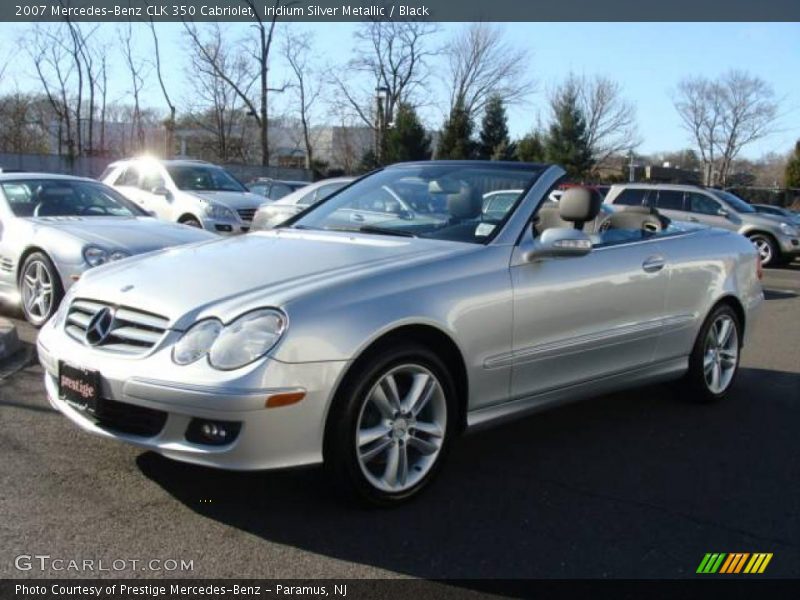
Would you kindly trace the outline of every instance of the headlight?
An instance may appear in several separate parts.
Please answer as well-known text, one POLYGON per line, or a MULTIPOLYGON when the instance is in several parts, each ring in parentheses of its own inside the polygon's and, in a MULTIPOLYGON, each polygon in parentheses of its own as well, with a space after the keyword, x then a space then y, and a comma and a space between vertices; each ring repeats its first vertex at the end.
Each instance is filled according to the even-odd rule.
POLYGON ((104 249, 97 246, 86 246, 83 251, 83 256, 85 260, 92 268, 103 264, 108 261, 109 257, 108 252, 104 249))
POLYGON ((243 315, 228 325, 221 331, 211 347, 209 354, 210 364, 217 369, 230 370, 242 367, 262 357, 273 348, 286 330, 287 320, 283 313, 274 309, 260 309, 243 315))
POLYGON ((205 207, 205 214, 213 219, 222 220, 236 220, 236 213, 229 208, 218 204, 210 204, 205 207))
POLYGON ((124 251, 115 251, 110 254, 109 259, 111 261, 115 261, 130 257, 130 254, 124 251))
POLYGON ((130 257, 129 253, 120 250, 110 251, 98 246, 86 246, 83 251, 83 258, 90 267, 96 267, 111 261, 119 260, 130 257))
POLYGON ((187 365, 200 359, 208 353, 218 336, 223 327, 221 322, 215 319, 209 319, 198 322, 186 331, 173 349, 172 356, 174 362, 179 365, 187 365))
POLYGON ((786 223, 781 223, 779 226, 781 232, 788 236, 798 236, 798 229, 786 223))

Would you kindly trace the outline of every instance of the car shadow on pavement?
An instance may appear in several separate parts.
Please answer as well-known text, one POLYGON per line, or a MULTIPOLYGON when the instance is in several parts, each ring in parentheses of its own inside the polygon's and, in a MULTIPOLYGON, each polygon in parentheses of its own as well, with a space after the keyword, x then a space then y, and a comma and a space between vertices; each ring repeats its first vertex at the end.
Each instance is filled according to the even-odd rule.
POLYGON ((320 469, 267 473, 226 472, 176 463, 151 452, 137 458, 141 472, 195 512, 261 538, 326 556, 424 578, 474 578, 673 577, 692 576, 699 560, 708 551, 763 551, 776 552, 770 575, 800 576, 800 523, 794 500, 800 496, 800 480, 796 477, 800 374, 742 368, 735 391, 723 403, 697 405, 681 399, 673 386, 650 387, 563 406, 516 422, 463 438, 454 448, 441 475, 430 490, 411 503, 391 510, 363 509, 346 504, 331 493, 320 469))

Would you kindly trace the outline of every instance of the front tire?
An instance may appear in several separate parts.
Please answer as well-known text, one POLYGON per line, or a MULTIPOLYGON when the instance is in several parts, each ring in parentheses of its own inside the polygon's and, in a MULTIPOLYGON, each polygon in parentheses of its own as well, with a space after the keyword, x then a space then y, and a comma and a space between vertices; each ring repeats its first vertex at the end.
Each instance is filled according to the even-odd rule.
POLYGON ((355 367, 336 396, 326 428, 324 455, 326 469, 334 484, 348 495, 366 503, 381 506, 397 505, 414 497, 428 486, 440 469, 453 437, 456 420, 455 385, 444 363, 426 347, 409 343, 388 348, 355 367))
POLYGON ((689 360, 689 370, 683 382, 690 398, 698 402, 713 402, 722 399, 731 388, 737 375, 741 350, 741 324, 735 311, 728 304, 721 304, 716 307, 707 318, 700 330, 689 360))
POLYGON ((780 252, 774 239, 769 235, 758 233, 748 236, 759 254, 762 266, 773 266, 781 262, 780 252))
POLYGON ((21 298, 21 306, 25 319, 35 327, 40 328, 55 313, 64 294, 63 286, 58 272, 49 257, 41 252, 34 252, 25 259, 22 267, 18 284, 21 298))

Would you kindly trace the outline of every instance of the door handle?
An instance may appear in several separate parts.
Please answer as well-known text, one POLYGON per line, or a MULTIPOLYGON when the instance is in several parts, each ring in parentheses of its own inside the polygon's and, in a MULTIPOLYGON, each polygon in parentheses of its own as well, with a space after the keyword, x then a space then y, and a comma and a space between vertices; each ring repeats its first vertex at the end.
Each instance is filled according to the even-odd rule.
POLYGON ((365 220, 364 216, 356 213, 357 214, 353 214, 351 218, 355 222, 364 222, 365 220))
POLYGON ((698 222, 698 219, 696 217, 690 216, 687 220, 691 222, 698 222))
POLYGON ((665 266, 666 262, 663 256, 656 255, 647 258, 642 264, 642 269, 646 272, 651 273, 660 271, 665 266))

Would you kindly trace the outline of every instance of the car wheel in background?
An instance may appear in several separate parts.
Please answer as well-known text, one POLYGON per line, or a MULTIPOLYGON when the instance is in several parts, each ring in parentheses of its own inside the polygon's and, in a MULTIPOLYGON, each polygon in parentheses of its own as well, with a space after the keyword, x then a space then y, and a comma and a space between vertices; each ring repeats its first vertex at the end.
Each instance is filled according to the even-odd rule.
POLYGON ((780 262, 779 252, 775 243, 771 237, 765 234, 756 233, 748 236, 750 240, 756 248, 760 257, 762 266, 772 266, 780 262))
POLYGON ((727 304, 720 304, 708 316, 699 333, 689 360, 689 370, 683 382, 690 393, 691 399, 701 402, 709 402, 718 400, 725 396, 732 386, 738 371, 742 339, 739 319, 732 307, 727 304))
POLYGON ((188 216, 180 219, 179 223, 189 226, 201 229, 203 228, 201 222, 192 216, 188 216))
POLYGON ((58 273, 51 260, 43 252, 34 252, 27 257, 22 267, 18 284, 21 298, 21 307, 26 320, 36 327, 41 327, 56 311, 64 293, 63 286, 58 273))
POLYGON ((387 506, 398 504, 413 497, 429 484, 439 470, 448 450, 455 428, 455 387, 451 376, 442 361, 426 347, 415 344, 401 344, 375 353, 351 373, 337 394, 327 425, 325 440, 325 466, 335 485, 350 496, 374 505, 387 506))

